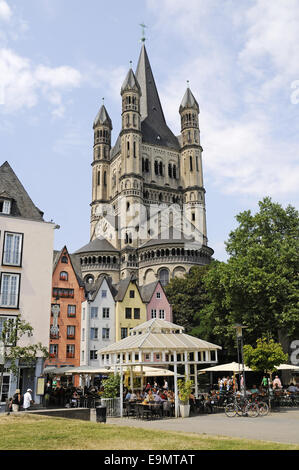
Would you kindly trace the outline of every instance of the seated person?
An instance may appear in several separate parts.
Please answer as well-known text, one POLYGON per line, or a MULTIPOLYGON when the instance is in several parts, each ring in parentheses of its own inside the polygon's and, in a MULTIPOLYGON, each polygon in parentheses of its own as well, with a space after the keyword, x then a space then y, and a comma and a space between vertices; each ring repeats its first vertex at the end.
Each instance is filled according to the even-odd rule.
POLYGON ((125 397, 125 401, 129 401, 131 397, 131 392, 129 389, 125 397))
POLYGON ((288 392, 293 393, 297 393, 299 390, 297 386, 293 383, 291 383, 287 389, 288 392))
POLYGON ((154 400, 156 403, 163 402, 163 400, 160 395, 159 390, 154 396, 154 400))
POLYGON ((258 394, 259 392, 259 391, 256 386, 257 385, 253 385, 253 388, 250 390, 252 394, 258 394))
POLYGON ((274 380, 272 384, 273 390, 278 389, 282 389, 282 385, 280 380, 278 376, 276 375, 274 380))
POLYGON ((136 401, 137 400, 137 396, 134 391, 131 393, 131 395, 129 401, 136 401))

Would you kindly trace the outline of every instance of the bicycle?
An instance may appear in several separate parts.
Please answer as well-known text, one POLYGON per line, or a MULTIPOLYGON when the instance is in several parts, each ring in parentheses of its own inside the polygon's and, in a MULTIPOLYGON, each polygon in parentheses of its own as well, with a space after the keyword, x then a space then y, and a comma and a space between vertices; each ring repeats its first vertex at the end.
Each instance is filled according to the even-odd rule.
POLYGON ((235 417, 236 415, 241 416, 256 417, 259 415, 259 411, 258 407, 256 403, 253 403, 248 400, 243 398, 243 399, 239 401, 235 398, 234 402, 227 405, 226 405, 225 409, 225 413, 227 417, 235 417))

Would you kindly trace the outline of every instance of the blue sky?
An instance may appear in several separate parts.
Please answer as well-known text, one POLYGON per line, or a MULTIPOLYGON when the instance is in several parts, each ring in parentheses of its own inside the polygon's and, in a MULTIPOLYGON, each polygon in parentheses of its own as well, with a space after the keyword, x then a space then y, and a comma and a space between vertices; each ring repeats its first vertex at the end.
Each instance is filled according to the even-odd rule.
POLYGON ((215 258, 226 260, 224 242, 235 225, 235 214, 248 209, 256 211, 258 201, 266 195, 285 206, 290 203, 298 208, 299 112, 299 65, 298 56, 299 34, 299 4, 297 0, 247 0, 132 0, 124 1, 80 0, 0 0, 0 164, 7 160, 22 182, 36 205, 44 211, 46 220, 54 220, 61 228, 55 232, 55 249, 60 249, 65 243, 72 252, 89 242, 89 229, 91 190, 91 169, 93 138, 92 124, 104 96, 107 109, 113 122, 113 143, 120 131, 121 87, 131 60, 135 70, 140 50, 141 22, 146 23, 146 46, 168 125, 178 135, 180 131, 179 106, 189 79, 191 89, 200 105, 200 121, 209 244, 215 251, 215 258))

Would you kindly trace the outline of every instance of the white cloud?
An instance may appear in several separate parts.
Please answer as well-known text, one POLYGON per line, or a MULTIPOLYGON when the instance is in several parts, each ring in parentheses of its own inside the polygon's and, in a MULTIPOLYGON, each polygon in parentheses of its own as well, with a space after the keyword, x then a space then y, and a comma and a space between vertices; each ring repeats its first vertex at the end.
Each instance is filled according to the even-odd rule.
POLYGON ((12 11, 10 7, 6 1, 4 0, 0 0, 0 21, 2 20, 6 22, 10 21, 10 20, 12 16, 12 11))
POLYGON ((297 0, 277 0, 271 3, 266 0, 247 2, 191 0, 187 9, 184 0, 148 0, 148 5, 157 19, 154 27, 164 27, 164 34, 175 34, 188 53, 183 64, 175 63, 169 71, 167 83, 160 88, 161 99, 167 120, 176 133, 180 132, 178 110, 179 100, 183 95, 186 79, 190 79, 191 89, 198 100, 201 109, 200 122, 202 138, 205 180, 227 194, 240 194, 256 196, 268 195, 286 197, 298 194, 299 169, 298 165, 299 147, 297 135, 299 106, 291 105, 292 83, 299 78, 299 62, 297 58, 299 39, 299 5, 297 0))
POLYGON ((6 113, 12 113, 24 108, 31 108, 37 105, 41 97, 54 105, 54 115, 59 116, 63 116, 64 107, 62 104, 62 93, 80 85, 81 81, 81 76, 80 72, 73 68, 65 66, 51 68, 43 65, 39 65, 35 66, 30 60, 17 54, 12 49, 2 48, 0 51, 0 87, 2 91, 3 108, 0 108, 6 113))

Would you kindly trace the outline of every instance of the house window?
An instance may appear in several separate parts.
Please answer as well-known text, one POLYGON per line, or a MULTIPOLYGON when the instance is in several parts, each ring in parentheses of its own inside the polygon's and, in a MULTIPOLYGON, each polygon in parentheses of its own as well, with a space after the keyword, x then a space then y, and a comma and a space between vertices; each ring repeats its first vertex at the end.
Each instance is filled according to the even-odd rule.
POLYGON ((195 213, 192 213, 192 221, 195 221, 195 213))
POLYGON ((97 358, 97 351, 95 350, 90 350, 90 360, 96 360, 97 358))
POLYGON ((58 344, 50 344, 49 352, 50 358, 53 358, 58 357, 58 344))
POLYGON ((127 337, 127 328, 121 328, 121 339, 123 339, 127 337))
POLYGON ((75 339, 75 326, 71 325, 72 326, 67 326, 67 339, 75 339))
POLYGON ((85 328, 82 328, 82 335, 81 340, 84 341, 85 341, 85 328))
POLYGON ((93 319, 97 319, 98 317, 98 307, 91 307, 90 318, 93 319))
POLYGON ((190 170, 192 173, 193 169, 193 163, 192 156, 190 156, 190 170))
POLYGON ((165 313, 164 309, 160 309, 159 312, 159 317, 160 319, 164 319, 165 317, 165 313))
POLYGON ((132 317, 132 309, 130 308, 126 308, 125 311, 125 318, 127 319, 131 319, 132 317))
POLYGON ((107 296, 107 290, 102 290, 101 292, 101 296, 102 298, 106 298, 107 296))
POLYGON ((91 328, 90 331, 90 339, 93 340, 97 340, 98 338, 98 328, 91 328))
POLYGON ((76 305, 68 305, 67 312, 67 316, 70 317, 75 317, 76 315, 76 305))
POLYGON ((74 289, 67 289, 57 288, 53 288, 53 297, 57 298, 61 297, 62 298, 73 298, 74 296, 74 289))
POLYGON ((3 261, 3 265, 21 266, 21 261, 22 245, 23 235, 16 233, 10 233, 6 232, 4 238, 3 261))
POLYGON ((161 298, 161 293, 159 292, 156 293, 156 298, 159 299, 161 298))
POLYGON ((102 331, 102 339, 109 339, 110 329, 108 328, 103 328, 102 331))
POLYGON ((135 296, 135 291, 134 290, 130 290, 130 298, 134 298, 135 296))
POLYGON ((19 296, 19 290, 20 276, 19 274, 1 273, 1 277, 0 300, 0 306, 5 307, 14 308, 18 308, 19 296))
POLYGON ((14 325, 16 321, 16 317, 12 316, 0 316, 0 339, 5 333, 5 342, 8 346, 11 340, 11 334, 13 333, 14 325))
POLYGON ((102 308, 102 318, 109 318, 109 308, 102 308))
POLYGON ((61 262, 67 264, 68 262, 68 257, 64 255, 61 259, 61 262))
POLYGON ((151 309, 151 316, 152 320, 154 318, 156 318, 156 309, 151 309))
POLYGON ((69 358, 74 358, 75 356, 75 345, 71 344, 66 346, 66 357, 69 358))
POLYGON ((60 280, 68 281, 66 280, 68 280, 68 273, 64 271, 60 272, 60 280))
POLYGON ((134 308, 134 319, 140 319, 140 308, 134 308))
POLYGON ((8 200, 3 199, 5 200, 0 200, 0 213, 6 214, 10 214, 11 208, 11 202, 12 201, 8 200))

